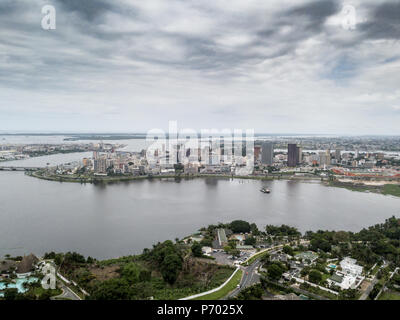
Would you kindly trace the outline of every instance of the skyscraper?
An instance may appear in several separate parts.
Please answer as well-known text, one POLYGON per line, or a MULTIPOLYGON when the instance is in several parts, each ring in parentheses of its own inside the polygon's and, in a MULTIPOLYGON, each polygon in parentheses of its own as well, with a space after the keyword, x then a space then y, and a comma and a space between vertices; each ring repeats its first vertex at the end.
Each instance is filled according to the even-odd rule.
POLYGON ((327 165, 330 165, 331 163, 331 154, 330 149, 327 149, 326 152, 326 159, 327 165))
POLYGON ((297 164, 301 164, 303 159, 302 149, 301 147, 297 147, 297 151, 298 155, 296 156, 298 156, 297 160, 297 164))
POLYGON ((336 162, 339 163, 341 162, 341 149, 336 149, 335 154, 336 162))
POLYGON ((288 144, 288 154, 287 158, 288 166, 291 167, 296 167, 296 166, 298 163, 298 148, 296 144, 288 144))
POLYGON ((254 145, 254 157, 255 161, 259 160, 261 152, 261 146, 256 145, 255 147, 254 145))
POLYGON ((272 165, 273 163, 273 144, 269 142, 264 142, 262 145, 262 164, 268 165, 272 165))

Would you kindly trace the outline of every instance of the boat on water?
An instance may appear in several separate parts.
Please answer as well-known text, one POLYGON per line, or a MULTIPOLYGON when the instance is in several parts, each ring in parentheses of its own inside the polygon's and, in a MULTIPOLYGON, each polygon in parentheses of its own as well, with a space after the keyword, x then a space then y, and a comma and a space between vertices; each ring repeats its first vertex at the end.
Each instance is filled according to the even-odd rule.
POLYGON ((264 193, 270 193, 270 190, 266 188, 262 188, 260 191, 264 193))

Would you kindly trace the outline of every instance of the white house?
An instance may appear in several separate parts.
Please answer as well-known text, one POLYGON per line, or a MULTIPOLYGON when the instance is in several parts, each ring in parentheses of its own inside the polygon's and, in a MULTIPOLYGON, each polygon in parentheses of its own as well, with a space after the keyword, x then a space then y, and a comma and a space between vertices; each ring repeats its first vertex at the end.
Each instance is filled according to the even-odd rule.
POLYGON ((356 264, 356 260, 349 257, 345 257, 340 263, 340 265, 344 274, 351 275, 355 277, 361 275, 363 270, 363 267, 356 264))
POLYGON ((202 250, 203 254, 208 255, 210 255, 212 251, 212 248, 210 247, 205 246, 201 248, 203 249, 202 250))
POLYGON ((345 257, 340 263, 342 271, 337 271, 328 281, 329 285, 333 284, 340 287, 342 289, 350 289, 350 288, 354 289, 358 287, 363 280, 362 273, 363 267, 356 264, 356 260, 349 257, 345 257))

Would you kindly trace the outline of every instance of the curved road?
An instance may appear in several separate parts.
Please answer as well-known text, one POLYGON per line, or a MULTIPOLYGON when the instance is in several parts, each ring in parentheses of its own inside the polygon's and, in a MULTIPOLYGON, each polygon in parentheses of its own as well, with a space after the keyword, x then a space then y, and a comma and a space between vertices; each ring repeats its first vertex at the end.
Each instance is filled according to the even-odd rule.
POLYGON ((243 272, 243 274, 239 287, 237 288, 228 295, 227 298, 232 298, 236 296, 240 293, 240 291, 253 285, 259 282, 260 280, 260 276, 257 272, 258 268, 261 264, 260 260, 256 260, 254 263, 249 266, 245 268, 242 268, 243 272))

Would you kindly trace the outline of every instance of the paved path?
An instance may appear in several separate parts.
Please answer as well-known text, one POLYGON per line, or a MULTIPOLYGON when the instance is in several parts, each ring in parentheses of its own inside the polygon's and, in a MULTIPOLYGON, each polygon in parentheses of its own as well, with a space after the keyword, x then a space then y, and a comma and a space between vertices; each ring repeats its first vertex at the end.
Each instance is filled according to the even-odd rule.
MULTIPOLYGON (((371 283, 360 297, 359 300, 366 300, 376 284, 380 281, 379 280, 377 277, 378 272, 379 274, 379 270, 375 275, 371 283)), ((380 268, 381 269, 385 268, 387 265, 386 261, 380 268)))
POLYGON ((242 290, 251 286, 259 282, 260 282, 260 276, 257 272, 258 268, 261 264, 260 260, 256 260, 255 262, 246 268, 243 268, 243 276, 240 283, 240 286, 230 293, 226 298, 232 298, 237 296, 242 290))
POLYGON ((51 300, 67 299, 68 300, 81 300, 81 298, 70 289, 61 282, 60 281, 60 286, 62 290, 62 294, 59 295, 51 298, 51 300))

